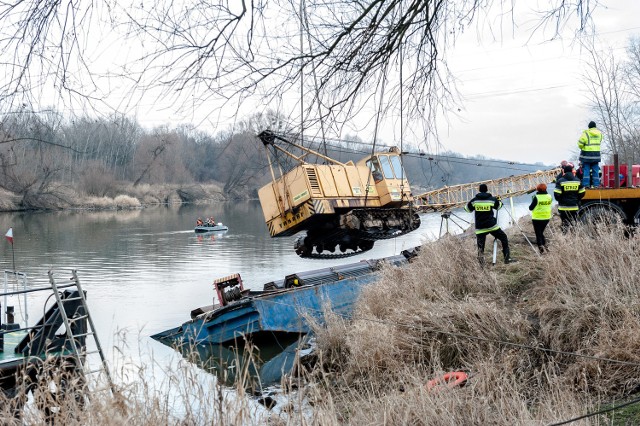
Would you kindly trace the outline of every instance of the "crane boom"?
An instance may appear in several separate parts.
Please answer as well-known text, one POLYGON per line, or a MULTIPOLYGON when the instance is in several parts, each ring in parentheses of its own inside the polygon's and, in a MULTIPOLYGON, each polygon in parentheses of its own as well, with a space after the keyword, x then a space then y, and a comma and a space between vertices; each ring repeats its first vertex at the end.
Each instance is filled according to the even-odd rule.
POLYGON ((539 183, 543 183, 547 184, 553 182, 561 170, 560 167, 548 170, 540 171, 514 176, 471 183, 448 186, 414 196, 414 204, 416 209, 423 212, 447 210, 464 206, 477 194, 479 185, 483 183, 487 185, 492 195, 504 198, 519 196, 533 191, 539 183))

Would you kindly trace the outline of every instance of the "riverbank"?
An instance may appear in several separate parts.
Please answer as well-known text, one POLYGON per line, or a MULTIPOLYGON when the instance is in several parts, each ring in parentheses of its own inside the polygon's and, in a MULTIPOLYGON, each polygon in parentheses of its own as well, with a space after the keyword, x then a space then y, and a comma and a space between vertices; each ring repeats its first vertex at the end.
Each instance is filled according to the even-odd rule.
POLYGON ((223 192, 222 186, 215 183, 205 184, 176 185, 164 184, 143 184, 135 186, 129 183, 122 183, 114 186, 102 196, 94 196, 85 194, 73 188, 63 185, 53 186, 39 193, 16 194, 5 190, 0 190, 0 212, 77 209, 98 210, 109 210, 134 209, 154 205, 164 205, 190 203, 205 203, 226 201, 232 199, 249 199, 248 194, 236 194, 232 196, 223 192))
MULTIPOLYGON (((517 228, 508 231, 517 263, 493 266, 479 267, 473 239, 445 239, 426 245, 408 268, 384 270, 378 282, 365 290, 352 320, 348 322, 328 313, 328 327, 317 328, 318 360, 284 383, 289 399, 280 399, 270 412, 242 387, 246 364, 238 364, 241 383, 232 390, 221 386, 212 376, 179 359, 177 364, 150 371, 157 362, 122 366, 111 371, 120 387, 121 400, 106 396, 91 400, 91 410, 83 410, 73 398, 65 399, 60 420, 68 424, 327 424, 488 424, 507 425, 551 424, 609 407, 634 397, 639 385, 640 292, 635 285, 639 270, 640 242, 636 239, 625 239, 618 230, 599 234, 580 232, 565 237, 559 232, 557 216, 548 231, 550 253, 542 257, 535 254, 517 228), (465 371, 469 376, 465 386, 430 393, 426 383, 448 371, 465 371)), ((636 405, 585 421, 589 423, 617 424, 622 414, 637 415, 636 405)), ((519 222, 530 238, 534 236, 529 219, 519 222)), ((32 424, 41 413, 27 412, 32 424)))
MULTIPOLYGON (((385 270, 378 284, 364 290, 352 323, 333 317, 328 327, 316 329, 319 353, 317 365, 306 374, 308 395, 320 424, 451 424, 549 424, 573 418, 611 406, 636 394, 640 388, 640 289, 636 286, 640 269, 640 238, 624 238, 622 228, 597 232, 583 228, 569 235, 560 234, 557 217, 548 230, 549 251, 541 256, 534 252, 517 228, 509 231, 515 264, 481 267, 477 260, 473 241, 453 238, 426 245, 409 268, 385 270), (469 375, 466 386, 428 391, 427 382, 450 371, 463 371, 469 375)), ((637 405, 591 418, 587 422, 611 422, 630 412, 638 414, 637 405)), ((534 235, 528 218, 519 221, 531 239, 534 235)))

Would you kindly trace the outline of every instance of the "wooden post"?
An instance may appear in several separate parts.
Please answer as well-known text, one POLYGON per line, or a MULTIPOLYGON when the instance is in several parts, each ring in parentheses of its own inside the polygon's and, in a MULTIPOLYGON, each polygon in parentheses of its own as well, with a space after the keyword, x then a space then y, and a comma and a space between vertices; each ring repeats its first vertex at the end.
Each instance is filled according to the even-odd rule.
POLYGON ((619 161, 619 157, 617 153, 614 153, 613 157, 614 161, 614 188, 620 188, 620 172, 619 161))
POLYGON ((635 158, 634 157, 634 153, 632 152, 627 158, 627 172, 626 187, 632 187, 633 181, 633 166, 635 158))

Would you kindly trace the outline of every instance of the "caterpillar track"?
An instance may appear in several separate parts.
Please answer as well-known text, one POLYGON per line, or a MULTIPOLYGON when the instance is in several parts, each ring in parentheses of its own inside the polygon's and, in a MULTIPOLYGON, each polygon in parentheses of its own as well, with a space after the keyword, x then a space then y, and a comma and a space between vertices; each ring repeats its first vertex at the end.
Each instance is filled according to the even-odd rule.
POLYGON ((354 209, 339 217, 339 228, 329 231, 322 228, 309 229, 306 235, 298 237, 294 244, 294 248, 299 257, 317 259, 333 259, 344 258, 360 254, 372 249, 376 240, 388 239, 400 236, 417 229, 420 225, 420 218, 415 212, 409 209, 354 209))

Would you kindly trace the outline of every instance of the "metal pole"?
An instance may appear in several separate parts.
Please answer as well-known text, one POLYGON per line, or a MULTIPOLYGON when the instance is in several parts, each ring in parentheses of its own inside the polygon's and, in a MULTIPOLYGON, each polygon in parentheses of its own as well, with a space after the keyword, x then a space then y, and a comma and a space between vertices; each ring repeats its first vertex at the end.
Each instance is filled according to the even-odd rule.
MULTIPOLYGON (((7 307, 7 300, 8 286, 8 282, 7 273, 5 270, 4 277, 4 299, 3 306, 7 307)), ((6 312, 3 312, 3 322, 6 323, 7 323, 7 321, 6 312)))
POLYGON ((23 280, 23 290, 26 292, 22 295, 24 296, 24 314, 25 328, 28 328, 28 319, 29 317, 27 307, 27 293, 26 295, 27 285, 27 279, 26 274, 21 274, 21 276, 23 280))
POLYGON ((535 253, 539 256, 541 256, 541 253, 537 250, 535 248, 527 236, 524 231, 516 221, 515 223, 515 220, 512 216, 512 218, 514 221, 514 222, 520 231, 521 233, 529 244, 534 252, 535 253))
MULTIPOLYGON (((492 260, 492 264, 495 265, 497 262, 497 238, 494 237, 493 248, 492 260)), ((498 223, 498 220, 499 210, 496 210, 496 223, 498 223)), ((501 202, 501 200, 497 200, 499 201, 500 204, 501 202)))
POLYGON ((627 172, 626 187, 631 187, 633 183, 633 166, 634 162, 633 153, 627 157, 627 172))

